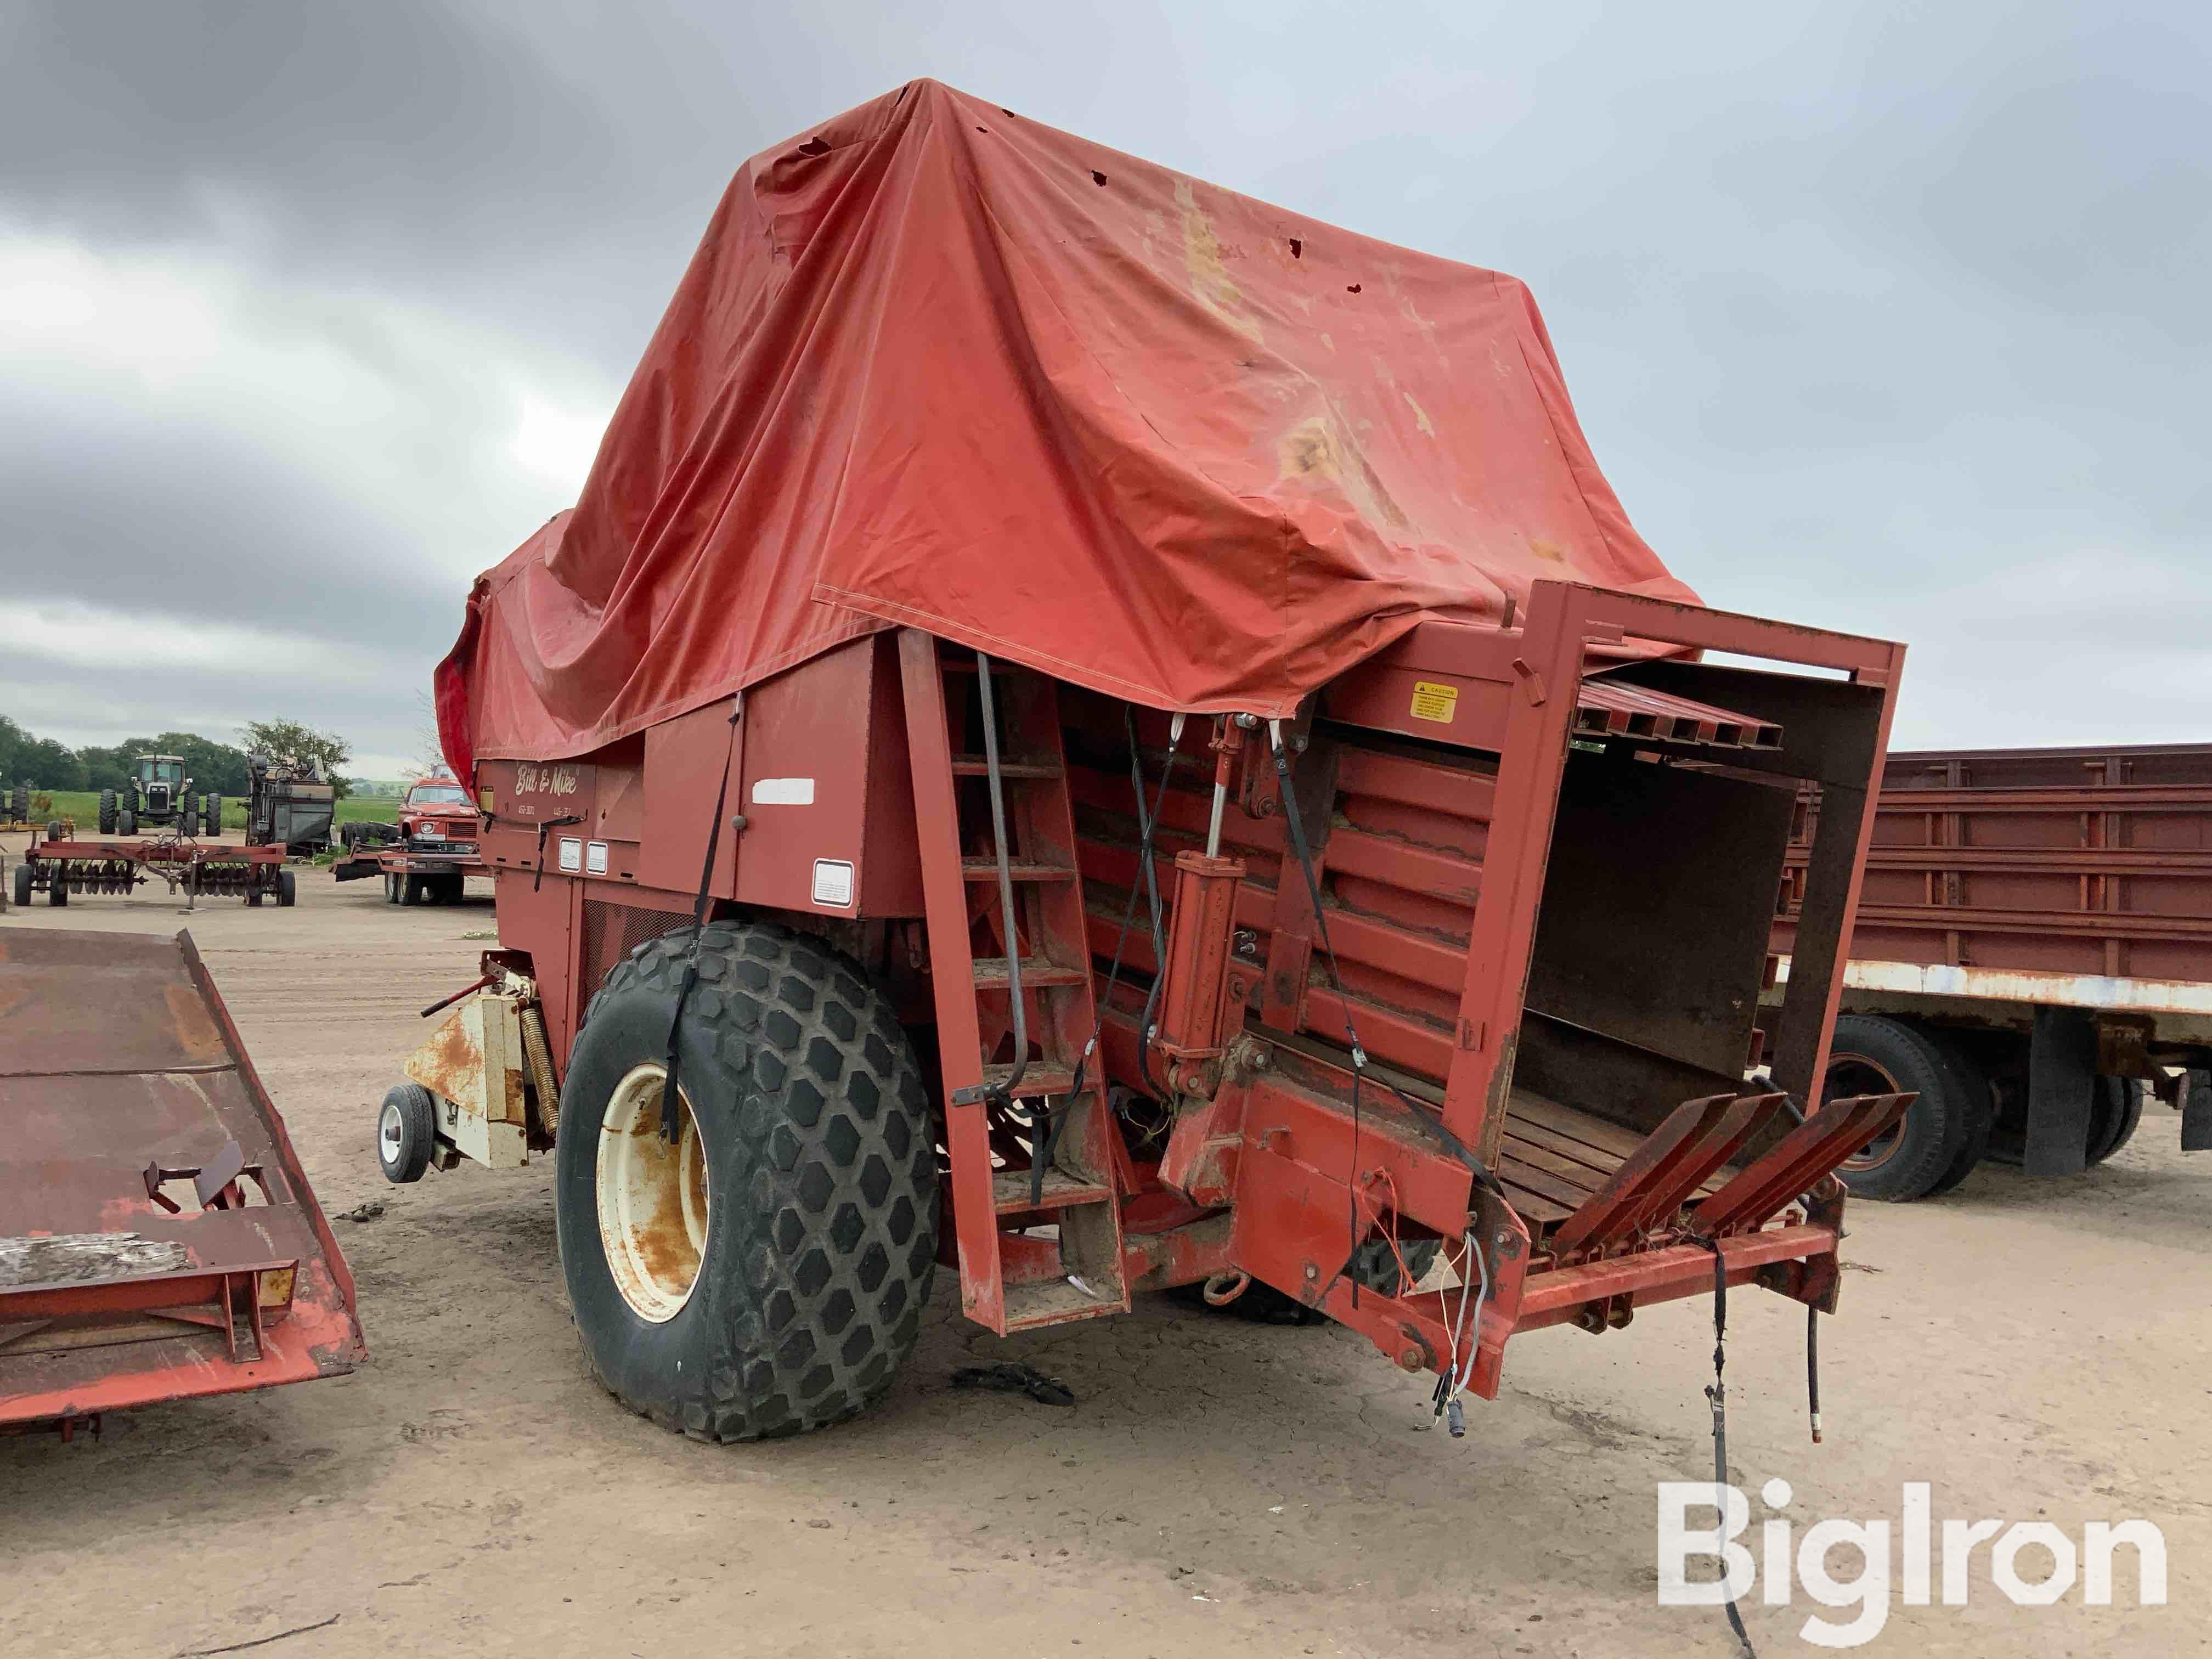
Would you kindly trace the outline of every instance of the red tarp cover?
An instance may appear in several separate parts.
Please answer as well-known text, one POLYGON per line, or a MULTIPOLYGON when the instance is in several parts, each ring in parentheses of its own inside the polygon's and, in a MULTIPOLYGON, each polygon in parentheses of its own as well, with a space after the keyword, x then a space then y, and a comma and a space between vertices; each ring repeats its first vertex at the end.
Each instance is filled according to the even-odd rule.
POLYGON ((1429 616, 1496 621, 1534 578, 1566 576, 1662 596, 1694 598, 1637 535, 1587 447, 1536 307, 1515 279, 1354 235, 1084 141, 925 80, 867 104, 750 161, 732 181, 607 431, 580 501, 477 582, 462 635, 437 675, 447 753, 465 778, 476 757, 571 757, 761 679, 857 634, 902 623, 1160 708, 1287 714, 1301 697, 1429 616))

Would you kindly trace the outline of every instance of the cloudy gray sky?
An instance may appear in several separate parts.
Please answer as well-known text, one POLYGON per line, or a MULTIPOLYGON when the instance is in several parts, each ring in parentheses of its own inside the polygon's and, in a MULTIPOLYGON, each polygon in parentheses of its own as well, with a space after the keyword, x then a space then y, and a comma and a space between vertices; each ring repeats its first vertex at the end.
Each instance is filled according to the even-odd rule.
POLYGON ((1899 745, 2212 740, 2212 7, 2172 3, 1641 5, 949 4, 211 4, 9 0, 0 25, 0 712, 72 744, 289 714, 342 730, 369 775, 391 775, 417 750, 418 691, 456 631, 467 580, 574 496, 603 423, 729 173, 750 153, 910 77, 933 76, 1048 122, 1364 233, 1515 273, 1535 289, 1598 455, 1644 535, 1712 604, 1908 640, 1899 745))

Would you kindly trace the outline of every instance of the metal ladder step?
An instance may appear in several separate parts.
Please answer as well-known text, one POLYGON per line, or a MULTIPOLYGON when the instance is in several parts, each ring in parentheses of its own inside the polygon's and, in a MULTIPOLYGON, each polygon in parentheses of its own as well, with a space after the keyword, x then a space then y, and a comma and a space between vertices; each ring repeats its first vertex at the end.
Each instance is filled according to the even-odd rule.
POLYGON ((1004 1293, 1005 1328, 1008 1333, 1123 1312, 1122 1302, 1109 1297, 1094 1298, 1065 1279, 1008 1286, 1004 1293))
POLYGON ((1033 1200, 1030 1170, 1005 1170, 994 1172, 993 1188, 995 1210, 1000 1216, 1109 1201, 1116 1196, 1110 1188, 1080 1180, 1056 1169, 1046 1170, 1040 1197, 1033 1200))
MULTIPOLYGON (((1065 881, 1073 879, 1077 872, 1071 867, 1025 860, 1011 860, 1008 866, 1009 878, 1015 882, 1065 881)), ((1000 866, 994 857, 985 855, 962 858, 963 878, 972 883, 997 883, 1000 866)))
MULTIPOLYGON (((1054 763, 1012 760, 1001 757, 1000 770, 1002 778, 1012 780, 1046 780, 1064 776, 1064 768, 1054 763)), ((988 776, 988 760, 983 756, 957 755, 952 757, 951 770, 955 776, 988 776)))
MULTIPOLYGON (((1073 1088, 1074 1081, 1073 1069, 1054 1061, 1032 1060, 1026 1066, 1018 1085, 1013 1088, 1013 1099, 1065 1095, 1073 1088)), ((986 1087, 1003 1084, 1014 1073, 1012 1063, 987 1064, 981 1067, 981 1081, 986 1087)))
MULTIPOLYGON (((1024 957, 1019 963, 1024 988, 1082 984, 1091 975, 1087 969, 1068 968, 1037 957, 1024 957)), ((979 989, 1004 990, 1010 988, 1011 978, 1007 957, 975 957, 974 962, 974 982, 979 989)))

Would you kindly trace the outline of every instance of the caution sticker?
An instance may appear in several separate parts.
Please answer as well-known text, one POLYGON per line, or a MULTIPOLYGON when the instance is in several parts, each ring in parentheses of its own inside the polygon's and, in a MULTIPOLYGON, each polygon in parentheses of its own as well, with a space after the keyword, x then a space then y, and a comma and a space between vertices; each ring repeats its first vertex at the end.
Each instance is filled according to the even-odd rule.
POLYGON ((1455 685, 1425 681, 1415 681, 1410 713, 1414 719, 1440 723, 1449 723, 1454 718, 1458 691, 1455 685))

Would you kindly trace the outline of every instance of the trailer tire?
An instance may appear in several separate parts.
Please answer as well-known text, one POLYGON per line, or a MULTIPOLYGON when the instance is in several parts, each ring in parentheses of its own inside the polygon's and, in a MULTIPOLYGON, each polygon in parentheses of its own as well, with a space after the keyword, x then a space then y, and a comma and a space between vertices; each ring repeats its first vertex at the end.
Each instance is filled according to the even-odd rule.
POLYGON ((288 868, 279 870, 276 890, 276 902, 279 908, 293 908, 296 900, 296 882, 295 872, 288 868))
POLYGON ((1939 1028, 1921 1027, 1922 1031, 1951 1068, 1966 1126, 1962 1147, 1952 1164, 1923 1196, 1940 1197, 1956 1188, 1989 1153, 1996 1117, 1995 1097, 1989 1073, 1971 1048, 1954 1036, 1939 1028))
POLYGON ((565 1279, 588 1362, 596 1377, 629 1409, 697 1439, 727 1442, 781 1437, 848 1419, 880 1398, 914 1347, 934 1275, 939 1224, 938 1133, 918 1063, 890 1005, 852 962, 811 937, 759 921, 709 924, 698 937, 698 978, 678 1033, 683 1070, 682 1139, 674 1153, 658 1152, 662 1064, 695 932, 688 927, 641 945, 610 972, 587 1012, 561 1093, 555 1216, 565 1279))
POLYGON ((1902 1022, 1880 1016, 1847 1015, 1837 1018, 1823 1099, 1850 1094, 1911 1091, 1918 1097, 1897 1127, 1848 1158, 1836 1172, 1854 1196, 1894 1201, 1925 1197, 1948 1175, 1967 1143, 1969 1113, 1960 1077, 1942 1050, 1924 1033, 1902 1022))
MULTIPOLYGON (((2110 1158, 2131 1139, 2140 1122, 2145 1085, 2142 1080, 2100 1074, 2093 1080, 2093 1093, 2085 1149, 2085 1165, 2091 1168, 2110 1158)), ((2007 1112, 2000 1115, 1986 1155, 1992 1161, 2017 1168, 2025 1161, 2024 1108, 2019 1097, 2026 1086, 2023 1073, 2007 1112)))
POLYGON ((378 1111, 377 1152, 380 1167, 386 1180, 395 1185, 418 1182, 428 1166, 435 1139, 435 1100, 427 1088, 410 1081, 393 1086, 386 1095, 378 1111))
POLYGON ((29 862, 20 862, 15 866, 13 879, 15 904, 20 908, 31 904, 34 870, 29 862))
POLYGON ((117 792, 112 789, 101 791, 98 811, 98 822, 100 833, 104 836, 114 834, 116 829, 118 804, 117 792))
POLYGON ((2101 1075, 2096 1080, 2097 1096, 2093 1107, 2087 1163, 2093 1167, 2109 1159, 2131 1139, 2141 1122, 2146 1085, 2142 1079, 2101 1075))
POLYGON ((127 838, 135 835, 137 829, 137 814, 132 805, 124 805, 118 808, 117 834, 127 838))
POLYGON ((219 836, 222 831, 222 797, 219 794, 210 793, 203 798, 203 820, 209 836, 219 836))
POLYGON ((399 902, 399 877, 387 872, 383 878, 386 902, 395 905, 399 902))
POLYGON ((69 885, 65 872, 65 866, 58 862, 48 868, 48 901, 51 907, 58 908, 66 906, 69 899, 69 885))
POLYGON ((60 818, 49 820, 46 827, 45 838, 49 843, 60 842, 65 838, 68 833, 67 827, 60 818))

